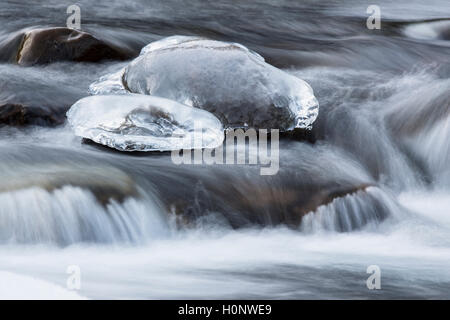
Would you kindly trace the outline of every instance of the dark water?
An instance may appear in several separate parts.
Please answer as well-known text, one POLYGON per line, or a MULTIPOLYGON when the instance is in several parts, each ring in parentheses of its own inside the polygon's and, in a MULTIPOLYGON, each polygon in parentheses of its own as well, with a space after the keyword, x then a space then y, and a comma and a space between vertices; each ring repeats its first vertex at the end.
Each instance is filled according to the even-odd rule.
MULTIPOLYGON (((368 1, 262 1, 258 2, 160 1, 80 1, 82 30, 136 53, 149 42, 171 35, 199 35, 219 40, 239 42, 261 54, 270 63, 309 82, 321 106, 312 134, 315 144, 287 139, 280 142, 280 172, 274 176, 260 176, 258 167, 230 165, 203 166, 173 165, 168 154, 128 155, 81 142, 65 124, 55 127, 0 128, 0 269, 37 278, 65 287, 67 265, 79 265, 82 271, 82 296, 95 298, 450 298, 450 268, 450 57, 450 4, 443 1, 377 1, 381 9, 381 30, 366 29, 368 1), (367 290, 367 266, 378 265, 382 272, 382 290, 367 290), (340 197, 316 209, 316 202, 340 197), (316 210, 300 220, 307 209, 316 210)), ((64 62, 24 68, 4 61, 0 65, 0 103, 24 103, 63 115, 69 106, 86 95, 89 85, 102 75, 118 69, 127 62, 78 63, 64 62)), ((0 5, 0 52, 7 52, 10 39, 26 28, 66 25, 66 9, 70 1, 3 1, 0 5)))

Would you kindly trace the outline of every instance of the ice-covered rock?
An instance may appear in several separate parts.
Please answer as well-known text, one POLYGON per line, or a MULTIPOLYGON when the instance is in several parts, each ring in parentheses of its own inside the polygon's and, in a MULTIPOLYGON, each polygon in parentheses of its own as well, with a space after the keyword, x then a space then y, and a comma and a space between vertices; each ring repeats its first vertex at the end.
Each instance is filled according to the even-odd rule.
POLYGON ((223 127, 219 120, 209 112, 181 104, 175 101, 157 97, 143 95, 131 94, 129 95, 103 95, 86 97, 75 103, 67 113, 68 121, 73 128, 76 135, 122 151, 164 151, 199 148, 215 148, 221 145, 224 138, 223 127))
POLYGON ((130 93, 124 86, 122 82, 123 72, 124 74, 124 69, 120 69, 119 71, 103 76, 97 81, 92 84, 89 88, 89 93, 93 95, 102 94, 126 94, 130 93))
POLYGON ((261 56, 239 44, 216 41, 196 37, 174 36, 151 43, 142 49, 141 54, 119 73, 104 77, 89 87, 92 94, 105 94, 121 91, 117 89, 122 87, 129 92, 158 96, 174 100, 184 104, 210 111, 220 119, 226 128, 251 127, 286 131, 295 128, 310 128, 318 114, 318 103, 310 86, 304 81, 266 63, 261 56))

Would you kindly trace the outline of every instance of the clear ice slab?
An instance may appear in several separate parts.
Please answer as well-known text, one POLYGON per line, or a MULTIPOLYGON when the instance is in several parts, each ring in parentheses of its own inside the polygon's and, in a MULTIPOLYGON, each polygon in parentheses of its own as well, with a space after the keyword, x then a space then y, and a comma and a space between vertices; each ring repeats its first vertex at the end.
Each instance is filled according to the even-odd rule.
POLYGON ((238 128, 253 127, 257 129, 278 129, 286 131, 296 128, 310 128, 318 115, 319 105, 311 87, 304 81, 265 62, 261 56, 239 44, 210 40, 197 37, 173 36, 151 43, 143 48, 140 55, 120 72, 102 78, 91 85, 90 92, 94 94, 106 94, 125 91, 163 97, 191 106, 206 110, 218 117, 226 128, 238 128))
POLYGON ((86 97, 76 102, 67 113, 68 121, 77 136, 89 139, 97 143, 122 151, 167 151, 185 149, 215 148, 223 144, 224 132, 221 122, 213 115, 206 111, 181 104, 177 102, 163 98, 144 95, 130 94, 128 95, 102 95, 86 97))

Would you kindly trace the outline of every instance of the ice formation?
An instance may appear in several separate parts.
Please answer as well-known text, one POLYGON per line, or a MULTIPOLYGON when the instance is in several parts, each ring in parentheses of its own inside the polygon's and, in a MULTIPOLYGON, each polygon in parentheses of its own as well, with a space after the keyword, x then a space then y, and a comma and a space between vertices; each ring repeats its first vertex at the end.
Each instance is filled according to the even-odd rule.
POLYGON ((181 104, 164 98, 143 95, 132 94, 128 95, 103 95, 86 97, 76 102, 67 113, 68 121, 77 135, 121 151, 166 151, 184 149, 207 148, 215 148, 221 145, 224 138, 222 125, 218 119, 209 112, 181 104))
POLYGON ((218 117, 226 128, 239 128, 248 126, 263 129, 278 129, 285 131, 295 128, 310 128, 318 114, 318 103, 310 86, 304 81, 265 62, 261 56, 239 44, 216 41, 197 37, 175 36, 151 43, 142 49, 141 54, 119 73, 104 77, 90 86, 90 91, 94 94, 106 94, 115 92, 122 87, 129 92, 158 96, 174 100, 184 104, 209 111, 218 117))

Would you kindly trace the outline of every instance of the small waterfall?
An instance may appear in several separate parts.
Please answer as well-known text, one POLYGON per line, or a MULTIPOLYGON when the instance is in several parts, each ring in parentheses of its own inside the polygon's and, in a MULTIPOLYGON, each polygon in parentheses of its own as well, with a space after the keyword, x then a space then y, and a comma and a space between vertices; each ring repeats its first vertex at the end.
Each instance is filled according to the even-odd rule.
POLYGON ((141 243, 153 238, 164 236, 168 230, 167 226, 159 212, 159 207, 149 198, 137 199, 128 197, 121 203, 112 199, 104 205, 98 202, 93 193, 79 187, 65 186, 50 192, 40 187, 36 187, 0 193, 0 243, 10 242, 15 243, 49 243, 61 245, 67 245, 80 242, 113 243, 141 243))
POLYGON ((343 197, 334 199, 331 203, 319 207, 314 211, 309 213, 303 217, 300 228, 302 232, 311 233, 326 231, 343 232, 348 232, 370 226, 376 226, 388 217, 393 217, 398 210, 398 204, 380 189, 376 187, 369 187, 366 190, 347 195, 343 197))

